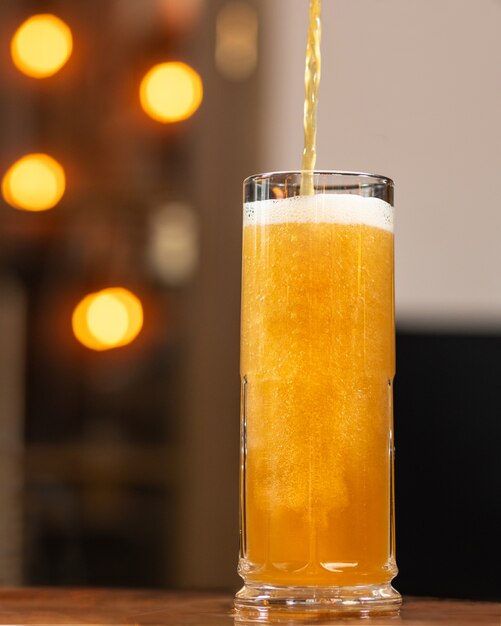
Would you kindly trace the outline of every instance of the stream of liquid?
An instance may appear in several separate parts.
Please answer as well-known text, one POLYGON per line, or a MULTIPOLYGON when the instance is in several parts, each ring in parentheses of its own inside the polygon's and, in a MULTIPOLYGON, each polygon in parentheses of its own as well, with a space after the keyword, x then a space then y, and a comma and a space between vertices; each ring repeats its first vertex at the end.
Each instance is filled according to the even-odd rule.
POLYGON ((321 34, 321 0, 310 0, 310 19, 306 52, 305 79, 304 129, 304 147, 302 160, 301 195, 314 195, 314 184, 312 172, 315 168, 316 158, 316 139, 318 95, 320 82, 321 68, 321 54, 320 50, 321 34))

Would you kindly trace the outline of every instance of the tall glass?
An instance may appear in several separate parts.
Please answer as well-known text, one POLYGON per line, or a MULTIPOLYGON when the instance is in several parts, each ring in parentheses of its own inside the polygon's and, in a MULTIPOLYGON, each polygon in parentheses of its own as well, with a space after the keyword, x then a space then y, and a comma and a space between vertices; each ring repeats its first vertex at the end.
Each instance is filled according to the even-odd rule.
POLYGON ((241 352, 242 405, 241 416, 241 535, 239 572, 245 584, 234 600, 238 609, 253 607, 263 612, 275 607, 331 610, 344 612, 395 611, 402 599, 390 584, 397 572, 394 553, 392 384, 395 373, 393 271, 393 182, 388 178, 366 174, 338 172, 310 172, 315 194, 300 196, 301 172, 277 172, 249 177, 244 184, 244 202, 241 352))

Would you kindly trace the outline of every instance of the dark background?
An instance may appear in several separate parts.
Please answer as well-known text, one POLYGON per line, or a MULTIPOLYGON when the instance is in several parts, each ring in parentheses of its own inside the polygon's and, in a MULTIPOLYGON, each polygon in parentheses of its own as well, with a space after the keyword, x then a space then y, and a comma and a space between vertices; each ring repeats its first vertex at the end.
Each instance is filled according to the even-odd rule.
POLYGON ((396 497, 397 560, 400 571, 395 583, 402 593, 443 597, 494 599, 499 596, 498 554, 499 548, 497 536, 501 525, 499 499, 501 476, 499 458, 499 445, 501 434, 501 390, 500 377, 501 339, 499 335, 460 333, 449 334, 438 331, 397 333, 397 374, 395 381, 396 497))

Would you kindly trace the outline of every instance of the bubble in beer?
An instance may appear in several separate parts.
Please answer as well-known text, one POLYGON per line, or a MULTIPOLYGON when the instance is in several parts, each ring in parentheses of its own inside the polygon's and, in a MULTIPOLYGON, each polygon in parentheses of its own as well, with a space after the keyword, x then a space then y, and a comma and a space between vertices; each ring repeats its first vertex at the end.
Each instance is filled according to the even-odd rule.
POLYGON ((349 194, 321 194, 313 196, 294 196, 289 198, 266 200, 244 204, 244 225, 259 225, 285 223, 320 223, 363 224, 393 232, 393 221, 394 209, 390 204, 378 198, 361 196, 349 194))

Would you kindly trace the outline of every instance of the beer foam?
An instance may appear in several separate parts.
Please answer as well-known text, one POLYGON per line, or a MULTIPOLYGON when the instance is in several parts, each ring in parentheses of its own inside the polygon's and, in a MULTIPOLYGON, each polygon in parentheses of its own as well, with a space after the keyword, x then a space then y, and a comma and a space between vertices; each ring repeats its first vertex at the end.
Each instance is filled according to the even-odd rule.
POLYGON ((244 203, 244 226, 256 225, 260 226, 285 223, 314 223, 361 224, 393 232, 393 224, 394 208, 386 202, 378 198, 361 196, 353 194, 319 194, 311 196, 298 196, 282 199, 273 199, 244 203))

